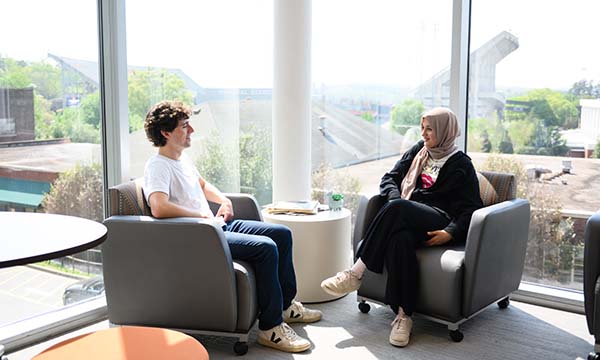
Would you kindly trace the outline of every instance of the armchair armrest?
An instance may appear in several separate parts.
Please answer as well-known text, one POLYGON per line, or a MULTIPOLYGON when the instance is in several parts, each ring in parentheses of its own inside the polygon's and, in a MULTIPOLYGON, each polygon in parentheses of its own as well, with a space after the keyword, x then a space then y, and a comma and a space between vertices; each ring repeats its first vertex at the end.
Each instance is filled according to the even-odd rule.
MULTIPOLYGON (((232 201, 233 208, 234 212, 234 219, 239 219, 261 221, 263 221, 259 206, 256 200, 253 196, 249 194, 237 193, 225 193, 224 195, 232 201)), ((212 202, 208 202, 213 213, 216 213, 220 205, 212 202)))
POLYGON ((234 219, 239 219, 261 221, 263 220, 259 206, 256 200, 252 195, 239 193, 227 193, 226 196, 232 201, 234 210, 234 219))
POLYGON ((103 246, 103 268, 109 316, 110 321, 117 324, 143 324, 147 326, 155 326, 186 329, 193 329, 200 323, 205 330, 235 331, 237 319, 237 300, 234 270, 231 255, 222 230, 206 219, 190 218, 156 219, 148 216, 113 216, 103 221, 108 229, 108 237, 103 246))
POLYGON ((598 284, 598 280, 600 273, 600 211, 590 217, 587 222, 585 231, 584 250, 584 304, 588 327, 591 334, 600 334, 595 330, 600 328, 600 321, 596 321, 598 316, 600 316, 600 308, 596 302, 600 302, 598 294, 600 291, 600 284, 598 284))
POLYGON ((520 283, 523 269, 528 236, 530 216, 530 210, 529 201, 522 199, 514 199, 482 208, 473 213, 467 237, 465 248, 465 273, 463 291, 463 316, 468 316, 517 289, 520 283))
MULTIPOLYGON (((587 317, 594 321, 587 320, 588 327, 590 334, 595 335, 600 334, 600 277, 598 277, 595 284, 595 288, 593 290, 592 296, 589 296, 592 303, 592 312, 585 311, 587 317)), ((584 296, 584 299, 587 300, 588 296, 584 296)))
POLYGON ((356 252, 358 244, 364 237, 367 230, 373 219, 377 214, 381 208, 387 201, 377 193, 372 195, 361 195, 357 212, 353 237, 352 239, 353 243, 353 250, 355 254, 356 252))

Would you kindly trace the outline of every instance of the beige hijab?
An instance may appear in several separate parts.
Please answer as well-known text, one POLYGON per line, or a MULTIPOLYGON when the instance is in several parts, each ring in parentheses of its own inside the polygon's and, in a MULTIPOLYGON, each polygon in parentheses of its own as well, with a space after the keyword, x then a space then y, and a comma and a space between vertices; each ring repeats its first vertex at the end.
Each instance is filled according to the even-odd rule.
POLYGON ((416 186, 418 178, 422 172, 424 165, 429 157, 438 160, 456 151, 455 139, 460 135, 460 131, 456 115, 450 109, 438 107, 430 110, 423 115, 421 122, 427 117, 437 138, 438 144, 432 148, 425 146, 419 151, 413 160, 409 169, 401 184, 402 191, 401 198, 409 200, 416 186))

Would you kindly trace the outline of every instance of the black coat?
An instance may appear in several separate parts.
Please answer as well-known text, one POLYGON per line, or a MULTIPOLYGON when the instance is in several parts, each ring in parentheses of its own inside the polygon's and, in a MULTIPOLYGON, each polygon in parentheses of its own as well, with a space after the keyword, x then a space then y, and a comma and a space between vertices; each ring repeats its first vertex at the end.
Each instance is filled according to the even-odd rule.
MULTIPOLYGON (((435 183, 429 188, 423 188, 420 176, 418 177, 416 187, 409 200, 425 204, 442 210, 451 218, 451 222, 444 230, 451 234, 455 240, 461 242, 465 241, 471 218, 473 212, 483 206, 480 196, 478 179, 470 158, 463 151, 459 151, 448 159, 441 169, 435 183)), ((405 153, 390 172, 386 173, 382 178, 380 186, 380 195, 384 197, 389 201, 401 197, 401 184, 409 169, 414 158, 424 145, 422 139, 405 153)))

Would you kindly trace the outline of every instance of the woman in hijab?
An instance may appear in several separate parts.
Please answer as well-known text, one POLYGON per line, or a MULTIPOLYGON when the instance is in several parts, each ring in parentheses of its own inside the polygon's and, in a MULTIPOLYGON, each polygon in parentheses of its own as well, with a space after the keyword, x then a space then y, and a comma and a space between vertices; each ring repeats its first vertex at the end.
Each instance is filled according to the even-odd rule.
POLYGON ((392 170, 383 176, 380 185, 380 195, 387 200, 370 225, 357 254, 359 258, 353 267, 323 281, 321 287, 331 295, 343 295, 359 289, 365 268, 377 273, 382 273, 384 264, 388 273, 385 301, 397 315, 393 322, 389 340, 393 346, 407 346, 412 326, 411 316, 416 306, 417 288, 417 266, 416 249, 425 246, 434 246, 449 243, 464 243, 473 212, 482 206, 476 173, 469 157, 457 148, 454 141, 460 134, 457 117, 447 108, 434 108, 423 115, 421 121, 422 140, 405 153, 392 170))

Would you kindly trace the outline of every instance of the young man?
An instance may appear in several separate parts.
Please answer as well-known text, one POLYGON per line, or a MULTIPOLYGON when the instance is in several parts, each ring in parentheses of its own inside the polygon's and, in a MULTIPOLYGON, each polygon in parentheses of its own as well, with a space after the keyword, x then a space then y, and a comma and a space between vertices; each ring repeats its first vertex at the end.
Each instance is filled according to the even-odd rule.
POLYGON ((162 101, 151 108, 146 117, 144 125, 147 137, 158 149, 158 153, 148 160, 145 167, 143 189, 153 216, 159 218, 182 217, 194 217, 215 219, 222 225, 233 258, 249 262, 255 270, 258 291, 259 325, 258 343, 287 352, 301 352, 310 348, 310 342, 296 334, 287 323, 294 322, 310 323, 321 319, 321 312, 305 308, 301 303, 294 300, 296 293, 296 281, 292 258, 292 240, 291 231, 285 226, 245 220, 232 220, 234 212, 231 201, 214 186, 203 179, 195 167, 181 153, 191 145, 191 135, 194 131, 189 121, 190 109, 179 102, 162 101), (221 204, 216 214, 211 213, 207 200, 221 204))

